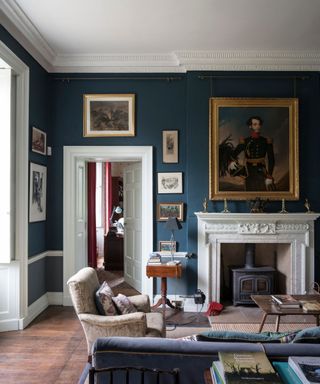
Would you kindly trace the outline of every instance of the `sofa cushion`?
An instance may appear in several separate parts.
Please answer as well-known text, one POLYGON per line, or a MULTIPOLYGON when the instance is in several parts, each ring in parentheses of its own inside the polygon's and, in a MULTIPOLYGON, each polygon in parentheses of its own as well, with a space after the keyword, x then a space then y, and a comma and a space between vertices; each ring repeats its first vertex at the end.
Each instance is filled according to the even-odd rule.
POLYGON ((117 311, 115 306, 112 300, 112 298, 114 295, 112 290, 105 280, 97 291, 96 290, 95 296, 95 300, 98 311, 100 315, 104 315, 111 316, 117 315, 117 311))
POLYGON ((112 300, 119 313, 123 315, 126 314, 133 313, 137 312, 137 310, 128 297, 120 293, 115 297, 112 297, 112 300))
POLYGON ((313 327, 304 329, 296 333, 295 338, 291 341, 294 343, 315 343, 320 344, 320 328, 319 326, 317 327, 313 327))
MULTIPOLYGON (((219 342, 223 341, 234 342, 245 342, 254 343, 258 342, 279 343, 287 343, 292 341, 296 337, 296 332, 272 332, 252 333, 232 331, 207 331, 190 337, 191 341, 197 340, 198 341, 210 341, 219 342)), ((186 340, 186 338, 183 339, 186 340)))

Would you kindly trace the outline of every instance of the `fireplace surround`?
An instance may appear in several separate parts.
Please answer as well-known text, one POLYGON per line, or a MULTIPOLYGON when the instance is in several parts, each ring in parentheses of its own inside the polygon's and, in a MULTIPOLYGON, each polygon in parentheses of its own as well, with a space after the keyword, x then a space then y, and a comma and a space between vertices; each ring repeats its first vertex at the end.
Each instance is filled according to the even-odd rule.
POLYGON ((314 281, 314 222, 320 215, 316 213, 288 213, 284 214, 278 213, 210 213, 196 212, 198 224, 198 288, 204 292, 209 301, 220 301, 220 293, 221 283, 220 279, 221 269, 221 245, 225 243, 265 243, 290 244, 289 283, 287 294, 304 294, 314 281))

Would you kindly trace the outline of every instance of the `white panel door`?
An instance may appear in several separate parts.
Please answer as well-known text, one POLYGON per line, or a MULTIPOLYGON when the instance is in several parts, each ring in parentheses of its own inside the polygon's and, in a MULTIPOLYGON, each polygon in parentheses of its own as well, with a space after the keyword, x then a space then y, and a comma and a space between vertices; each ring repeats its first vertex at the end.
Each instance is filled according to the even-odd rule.
POLYGON ((78 160, 76 164, 76 188, 75 215, 76 223, 75 221, 76 235, 75 258, 75 271, 77 271, 84 267, 88 265, 87 254, 87 233, 86 229, 87 225, 87 216, 86 203, 87 199, 86 180, 86 163, 82 160, 78 160))
POLYGON ((125 225, 124 246, 124 278, 126 282, 140 292, 142 287, 141 280, 142 247, 142 219, 142 201, 141 197, 142 181, 142 164, 140 163, 134 163, 126 167, 123 172, 124 190, 124 221, 125 225))

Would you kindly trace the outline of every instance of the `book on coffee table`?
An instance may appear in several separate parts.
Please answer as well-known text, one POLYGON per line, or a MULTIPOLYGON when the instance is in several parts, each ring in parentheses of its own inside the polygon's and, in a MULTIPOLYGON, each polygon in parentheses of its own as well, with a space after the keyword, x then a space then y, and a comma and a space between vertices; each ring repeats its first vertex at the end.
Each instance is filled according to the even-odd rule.
POLYGON ((301 301, 303 310, 305 312, 319 312, 320 310, 320 302, 311 300, 312 301, 301 301))
POLYGON ((272 301, 280 307, 278 308, 287 309, 298 309, 302 307, 302 306, 301 302, 295 299, 290 295, 271 295, 272 301))
POLYGON ((275 383, 273 384, 281 383, 280 377, 274 369, 264 352, 231 352, 233 353, 218 352, 219 362, 213 362, 213 368, 214 372, 221 383, 230 384, 249 382, 253 384, 258 383, 275 383))
POLYGON ((289 357, 288 362, 289 365, 299 378, 303 384, 309 384, 320 383, 320 357, 314 357, 292 356, 294 357, 289 357))

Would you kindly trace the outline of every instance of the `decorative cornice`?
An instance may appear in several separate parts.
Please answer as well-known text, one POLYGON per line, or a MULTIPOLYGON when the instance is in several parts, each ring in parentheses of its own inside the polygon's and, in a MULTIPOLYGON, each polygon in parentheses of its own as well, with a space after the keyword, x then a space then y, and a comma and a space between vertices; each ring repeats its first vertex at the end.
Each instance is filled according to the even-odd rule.
POLYGON ((320 51, 273 51, 245 50, 177 51, 169 53, 141 54, 125 54, 61 55, 55 53, 54 51, 14 0, 0 0, 1 9, 0 14, 1 23, 48 72, 81 72, 110 73, 125 72, 129 73, 142 72, 185 72, 193 70, 250 71, 320 71, 320 51))
POLYGON ((4 26, 17 40, 46 70, 50 72, 52 68, 51 66, 56 54, 22 10, 16 2, 12 0, 0 0, 0 9, 1 7, 0 18, 1 22, 4 26))

